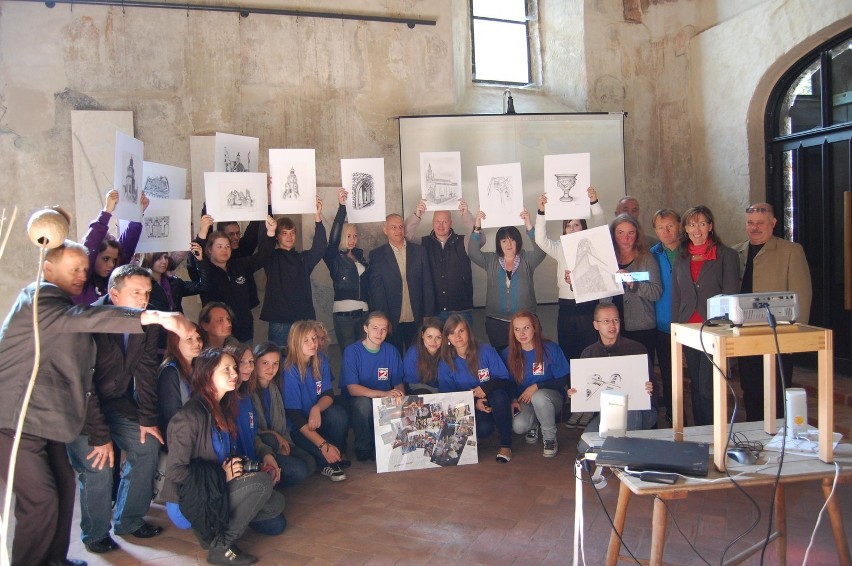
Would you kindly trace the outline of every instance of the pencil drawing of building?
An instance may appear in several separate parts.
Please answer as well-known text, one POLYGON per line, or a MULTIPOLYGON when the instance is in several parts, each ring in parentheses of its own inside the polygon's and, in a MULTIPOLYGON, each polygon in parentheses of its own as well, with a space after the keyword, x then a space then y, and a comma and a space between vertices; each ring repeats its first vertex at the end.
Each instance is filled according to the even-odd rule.
POLYGON ((235 189, 228 193, 226 201, 226 205, 230 208, 251 208, 254 204, 254 200, 250 194, 250 190, 246 188, 245 192, 235 189))
POLYGON ((435 203, 441 203, 450 200, 455 199, 459 197, 459 182, 451 179, 440 178, 436 178, 429 162, 425 177, 427 192, 426 198, 435 203))
POLYGON ((283 199, 296 199, 300 198, 300 195, 298 185, 298 179, 293 167, 291 167, 291 170, 287 178, 283 194, 283 199))
POLYGON ((375 189, 373 177, 370 173, 354 172, 353 177, 352 189, 353 207, 356 209, 361 209, 373 205, 375 201, 375 189))
POLYGON ((138 188, 136 185, 135 172, 133 160, 133 156, 131 154, 129 161, 128 167, 127 167, 125 179, 123 187, 124 199, 134 203, 138 203, 138 188))

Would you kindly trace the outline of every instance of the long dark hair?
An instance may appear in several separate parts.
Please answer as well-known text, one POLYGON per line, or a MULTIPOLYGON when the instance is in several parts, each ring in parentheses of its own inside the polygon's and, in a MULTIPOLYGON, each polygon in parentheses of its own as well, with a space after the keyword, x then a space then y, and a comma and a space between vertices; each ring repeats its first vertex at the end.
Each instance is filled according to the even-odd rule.
MULTIPOLYGON (((195 361, 191 385, 193 391, 202 398, 209 409, 216 427, 223 431, 227 430, 231 435, 236 435, 236 422, 238 411, 238 400, 234 392, 228 392, 217 402, 217 393, 212 377, 215 370, 225 357, 233 359, 232 355, 219 348, 211 348, 202 351, 195 361)), ((236 367, 236 359, 233 363, 236 367)))
POLYGON ((610 231, 613 244, 616 250, 618 249, 616 245, 615 233, 617 226, 623 223, 627 223, 634 227, 636 231, 636 237, 633 248, 635 254, 635 258, 639 259, 645 256, 649 251, 647 247, 647 240, 644 231, 638 221, 627 213, 621 213, 610 223, 610 231))
MULTIPOLYGON (((181 339, 179 335, 172 332, 167 332, 166 345, 164 359, 160 367, 161 370, 171 363, 174 362, 183 378, 189 383, 192 373, 193 362, 187 362, 180 351, 180 343, 181 339)), ((201 328, 194 322, 188 321, 195 329, 203 343, 202 332, 201 328)))
POLYGON ((254 346, 253 353, 255 360, 255 368, 249 381, 250 385, 250 393, 253 394, 259 389, 258 378, 259 359, 267 354, 274 353, 279 356, 279 374, 274 377, 270 386, 275 386, 280 380, 280 373, 283 366, 283 357, 281 348, 273 342, 269 341, 265 341, 254 346))
MULTIPOLYGON (((252 353, 251 346, 250 344, 240 343, 234 343, 223 347, 223 351, 233 356, 237 364, 238 375, 242 359, 246 352, 252 353)), ((254 387, 251 386, 252 380, 250 375, 249 381, 244 382, 240 380, 237 387, 237 391, 240 397, 243 398, 254 393, 254 387)), ((254 375, 254 370, 251 375, 254 375)))
POLYGON ((534 334, 533 338, 533 342, 535 354, 535 363, 542 363, 545 351, 544 346, 545 341, 542 336, 542 330, 540 322, 537 316, 531 312, 526 310, 520 310, 512 318, 509 324, 509 340, 508 369, 514 380, 519 384, 523 383, 525 372, 525 356, 521 345, 514 334, 513 326, 515 321, 522 318, 528 318, 531 322, 534 334))
POLYGON ((722 246, 723 244, 721 239, 715 231, 715 223, 712 211, 707 207, 703 205, 699 205, 694 207, 689 208, 684 214, 681 221, 681 239, 680 248, 682 257, 687 257, 689 254, 688 248, 691 241, 686 230, 687 225, 698 215, 704 216, 707 222, 713 226, 708 234, 708 240, 712 243, 707 249, 717 246, 722 246))
POLYGON ((420 327, 417 340, 414 346, 417 352, 418 358, 416 370, 421 382, 424 383, 432 383, 437 381, 437 376, 438 362, 441 356, 441 347, 434 356, 427 350, 423 341, 423 335, 429 328, 436 329, 443 335, 443 324, 440 319, 433 317, 427 317, 423 321, 420 327))
POLYGON ((468 370, 476 378, 479 367, 479 345, 474 335, 470 326, 465 318, 458 314, 452 314, 448 318, 443 328, 444 341, 441 351, 441 356, 444 362, 450 367, 452 371, 456 371, 455 362, 455 358, 457 354, 455 347, 449 342, 449 335, 460 326, 463 325, 467 330, 469 341, 466 353, 465 360, 468 370))

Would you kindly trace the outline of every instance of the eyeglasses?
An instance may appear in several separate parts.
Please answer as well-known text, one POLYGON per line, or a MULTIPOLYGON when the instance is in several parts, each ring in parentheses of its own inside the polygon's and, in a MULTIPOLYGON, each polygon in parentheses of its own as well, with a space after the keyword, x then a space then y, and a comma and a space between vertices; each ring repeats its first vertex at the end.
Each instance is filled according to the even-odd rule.
POLYGON ((746 213, 766 213, 771 211, 768 207, 759 207, 751 206, 746 209, 746 213))
POLYGON ((615 325, 619 325, 620 323, 620 319, 618 318, 614 318, 612 319, 607 319, 595 320, 600 324, 608 325, 612 324, 615 325))

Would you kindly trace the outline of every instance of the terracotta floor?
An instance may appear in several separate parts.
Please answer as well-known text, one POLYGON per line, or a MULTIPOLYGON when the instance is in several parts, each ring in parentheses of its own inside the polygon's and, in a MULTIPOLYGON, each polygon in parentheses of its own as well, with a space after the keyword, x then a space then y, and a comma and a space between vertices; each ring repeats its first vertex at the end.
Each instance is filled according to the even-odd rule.
MULTIPOLYGON (((571 564, 575 501, 575 484, 572 473, 580 431, 559 427, 560 452, 556 458, 543 459, 540 444, 532 446, 517 437, 512 462, 502 466, 493 460, 496 448, 493 438, 480 443, 480 463, 476 465, 378 475, 372 466, 355 462, 345 482, 334 484, 319 475, 286 492, 288 528, 280 537, 267 537, 248 532, 239 545, 260 557, 263 564, 571 564)), ((695 494, 671 505, 672 515, 683 535, 670 523, 665 561, 675 564, 719 563, 723 549, 751 523, 754 513, 744 497, 731 490, 721 497, 717 493, 695 494)), ((118 539, 121 549, 105 555, 88 555, 79 539, 79 517, 75 517, 71 557, 85 558, 92 565, 169 564, 205 564, 205 555, 190 533, 171 526, 161 506, 153 505, 148 519, 167 528, 156 540, 118 539)), ((800 564, 823 499, 817 484, 795 484, 788 488, 789 564, 800 564)), ((586 564, 602 564, 609 534, 609 521, 592 487, 584 488, 585 552, 586 564)), ((634 497, 628 517, 625 542, 640 559, 649 556, 652 499, 634 497)), ((832 565, 838 563, 826 517, 819 529, 808 564, 832 565)), ((765 537, 770 489, 750 489, 750 494, 760 503, 763 519, 758 527, 728 552, 727 558, 765 537)), ((852 530, 852 486, 845 484, 839 491, 847 531, 852 530)), ((607 487, 599 492, 608 514, 614 513, 618 483, 611 479, 607 487)), ((838 407, 838 426, 852 426, 849 407, 838 407)), ((837 377, 836 390, 852 394, 852 379, 837 377)), ((777 564, 776 552, 770 546, 764 564, 777 564)), ((808 372, 797 372, 797 385, 814 379, 808 372)), ((755 557, 746 564, 760 564, 755 557)))

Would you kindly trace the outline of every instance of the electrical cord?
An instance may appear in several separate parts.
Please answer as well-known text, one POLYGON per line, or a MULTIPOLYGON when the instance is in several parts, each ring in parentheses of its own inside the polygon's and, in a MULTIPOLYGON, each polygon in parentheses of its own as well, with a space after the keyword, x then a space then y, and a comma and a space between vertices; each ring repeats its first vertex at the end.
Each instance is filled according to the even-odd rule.
POLYGON ((835 476, 832 484, 832 488, 828 496, 826 497, 825 502, 819 513, 807 548, 806 549, 803 559, 802 566, 807 564, 808 557, 814 543, 816 533, 828 504, 832 497, 834 497, 840 474, 840 467, 838 463, 834 461, 835 469, 835 476))

